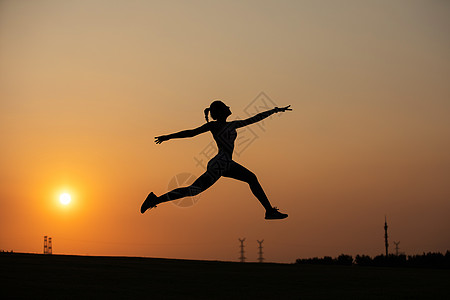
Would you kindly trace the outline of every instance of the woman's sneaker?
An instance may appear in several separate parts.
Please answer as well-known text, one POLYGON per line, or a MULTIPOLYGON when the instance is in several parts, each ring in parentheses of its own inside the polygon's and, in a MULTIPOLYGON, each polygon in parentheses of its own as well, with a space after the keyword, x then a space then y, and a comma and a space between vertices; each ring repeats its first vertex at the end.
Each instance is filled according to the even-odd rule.
POLYGON ((140 211, 142 214, 147 210, 151 208, 156 207, 157 203, 157 198, 158 198, 152 191, 147 197, 144 202, 143 202, 141 206, 140 211))
POLYGON ((271 208, 273 209, 267 210, 266 209, 265 218, 266 219, 284 219, 288 217, 288 214, 280 213, 276 207, 271 208))

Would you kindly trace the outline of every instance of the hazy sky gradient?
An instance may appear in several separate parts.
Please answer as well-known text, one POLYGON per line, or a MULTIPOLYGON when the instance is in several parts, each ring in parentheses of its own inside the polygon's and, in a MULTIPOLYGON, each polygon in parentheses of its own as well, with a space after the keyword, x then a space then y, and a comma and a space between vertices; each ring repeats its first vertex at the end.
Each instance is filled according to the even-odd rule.
POLYGON ((383 228, 384 216, 388 217, 391 248, 399 240, 401 250, 409 254, 450 249, 450 83, 450 1, 74 1, 0 1, 0 129, 2 140, 0 160, 0 249, 41 253, 43 235, 53 236, 55 253, 146 256, 203 259, 238 260, 239 238, 246 237, 248 261, 257 260, 257 239, 264 239, 265 258, 269 261, 291 262, 300 257, 348 254, 378 255, 384 252, 383 228), (199 126, 204 122, 203 111, 214 99, 222 99, 233 111, 232 119, 247 117, 246 108, 262 91, 278 106, 291 104, 294 111, 264 122, 264 131, 255 124, 251 128, 259 137, 234 159, 256 173, 271 202, 290 215, 285 221, 265 221, 263 209, 244 183, 224 178, 202 194, 194 206, 184 209, 168 203, 142 216, 139 212, 140 204, 149 192, 166 193, 171 178, 180 173, 199 175, 204 171, 194 161, 212 140, 211 134, 154 145, 153 137, 199 126), (74 201, 67 207, 61 207, 57 196, 64 191, 70 192, 74 201))

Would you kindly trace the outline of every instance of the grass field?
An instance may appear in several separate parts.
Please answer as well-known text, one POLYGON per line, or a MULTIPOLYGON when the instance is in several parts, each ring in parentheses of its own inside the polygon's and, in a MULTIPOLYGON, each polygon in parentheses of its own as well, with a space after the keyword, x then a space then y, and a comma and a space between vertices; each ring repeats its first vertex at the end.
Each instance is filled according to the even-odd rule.
POLYGON ((128 257, 106 257, 0 253, 0 298, 54 298, 61 299, 74 298, 101 299, 106 298, 193 299, 271 299, 275 298, 296 299, 450 299, 449 285, 450 281, 450 270, 407 268, 386 268, 347 266, 328 266, 312 265, 243 263, 208 261, 199 261, 128 257))

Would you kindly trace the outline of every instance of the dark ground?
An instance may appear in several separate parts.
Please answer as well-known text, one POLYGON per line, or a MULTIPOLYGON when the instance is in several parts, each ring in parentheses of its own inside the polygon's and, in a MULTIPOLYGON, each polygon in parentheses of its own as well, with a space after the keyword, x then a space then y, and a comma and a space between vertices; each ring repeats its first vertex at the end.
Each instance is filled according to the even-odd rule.
POLYGON ((54 298, 58 299, 77 298, 98 299, 111 298, 194 299, 271 299, 275 298, 298 299, 450 299, 450 270, 409 268, 387 268, 348 266, 331 266, 313 265, 241 263, 227 262, 175 260, 151 258, 75 256, 8 253, 0 253, 0 299, 19 298, 54 298))

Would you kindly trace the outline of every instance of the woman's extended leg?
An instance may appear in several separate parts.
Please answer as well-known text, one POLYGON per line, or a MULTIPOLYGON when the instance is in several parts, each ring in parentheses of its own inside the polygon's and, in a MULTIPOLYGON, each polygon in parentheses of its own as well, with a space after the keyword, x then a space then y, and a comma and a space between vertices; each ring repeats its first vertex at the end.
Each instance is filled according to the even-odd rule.
POLYGON ((211 186, 216 182, 219 177, 215 176, 207 171, 200 176, 189 186, 185 187, 177 188, 163 195, 159 196, 156 200, 157 204, 178 199, 185 197, 194 196, 202 192, 211 186))
POLYGON ((266 195, 255 174, 246 168, 239 164, 233 161, 229 166, 228 171, 224 172, 223 176, 228 177, 242 181, 247 182, 249 185, 252 192, 255 196, 260 202, 266 210, 271 210, 272 207, 266 195))

